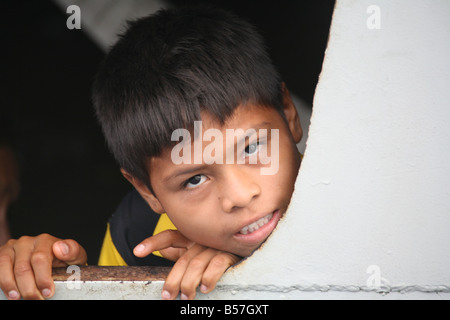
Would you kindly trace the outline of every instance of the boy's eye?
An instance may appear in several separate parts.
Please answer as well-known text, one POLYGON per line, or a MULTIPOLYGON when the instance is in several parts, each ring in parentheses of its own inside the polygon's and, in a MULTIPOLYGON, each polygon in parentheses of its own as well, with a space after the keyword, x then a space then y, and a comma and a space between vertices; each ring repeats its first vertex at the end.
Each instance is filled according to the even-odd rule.
POLYGON ((197 175, 196 175, 187 180, 185 186, 188 188, 192 188, 200 185, 204 182, 206 181, 206 176, 201 174, 197 175))
POLYGON ((246 156, 254 154, 258 151, 259 147, 259 142, 255 142, 257 143, 250 144, 246 147, 244 151, 246 156))

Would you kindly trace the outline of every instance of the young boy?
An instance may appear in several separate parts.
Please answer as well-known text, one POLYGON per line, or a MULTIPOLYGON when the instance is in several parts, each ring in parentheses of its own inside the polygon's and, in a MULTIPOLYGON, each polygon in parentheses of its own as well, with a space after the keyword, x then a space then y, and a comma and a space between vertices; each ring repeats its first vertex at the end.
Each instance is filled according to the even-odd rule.
MULTIPOLYGON (((297 113, 287 90, 269 59, 261 37, 252 26, 225 11, 209 8, 161 10, 152 16, 134 22, 109 53, 99 71, 94 85, 93 98, 97 115, 110 148, 121 167, 121 172, 137 190, 125 198, 109 224, 100 259, 100 263, 117 265, 159 263, 151 253, 158 250, 164 258, 176 261, 164 285, 162 299, 174 299, 180 294, 182 299, 194 299, 198 286, 203 293, 210 292, 227 268, 253 252, 267 239, 288 207, 300 164, 300 155, 295 147, 303 135, 297 113), (162 214, 158 222, 154 213, 162 214)), ((8 298, 45 298, 53 296, 54 288, 51 278, 51 267, 69 264, 82 264, 86 262, 86 252, 75 240, 63 240, 47 235, 12 240, 0 250, 0 286, 8 298)))

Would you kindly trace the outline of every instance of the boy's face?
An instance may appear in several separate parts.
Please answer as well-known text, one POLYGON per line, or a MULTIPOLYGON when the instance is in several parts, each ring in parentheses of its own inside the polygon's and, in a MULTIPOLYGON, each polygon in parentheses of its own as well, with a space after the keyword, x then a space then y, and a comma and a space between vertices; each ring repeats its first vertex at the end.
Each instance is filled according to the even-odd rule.
POLYGON ((200 141, 198 136, 185 143, 190 144, 192 160, 179 164, 174 164, 172 148, 165 150, 161 156, 150 159, 148 165, 154 196, 141 182, 131 181, 154 210, 159 213, 166 213, 181 233, 194 242, 241 256, 248 256, 263 243, 274 229, 287 208, 291 198, 300 164, 300 156, 295 145, 300 141, 302 133, 296 110, 286 90, 285 95, 285 112, 287 123, 276 110, 252 105, 239 106, 222 127, 207 114, 202 114, 202 133, 206 132, 210 129, 218 129, 224 138, 222 150, 211 151, 211 141, 200 141), (243 139, 244 144, 238 144, 239 134, 236 139, 225 139, 227 129, 255 129, 254 134, 243 139), (271 174, 261 175, 261 169, 273 166, 275 159, 279 161, 277 170, 272 170, 271 174), (225 160, 230 150, 234 150, 234 161, 225 160), (194 161, 195 152, 200 150, 201 145, 202 159, 194 161), (214 155, 217 162, 208 161, 208 154, 214 155), (272 162, 268 163, 268 157, 272 162))

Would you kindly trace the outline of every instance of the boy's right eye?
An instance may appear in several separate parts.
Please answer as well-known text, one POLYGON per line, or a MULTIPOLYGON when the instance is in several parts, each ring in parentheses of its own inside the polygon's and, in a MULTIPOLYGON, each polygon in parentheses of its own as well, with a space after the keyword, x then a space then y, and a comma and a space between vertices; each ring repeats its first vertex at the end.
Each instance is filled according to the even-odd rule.
POLYGON ((196 175, 187 180, 185 184, 185 187, 190 188, 196 187, 200 185, 204 182, 206 181, 206 176, 202 174, 198 174, 200 175, 196 175))

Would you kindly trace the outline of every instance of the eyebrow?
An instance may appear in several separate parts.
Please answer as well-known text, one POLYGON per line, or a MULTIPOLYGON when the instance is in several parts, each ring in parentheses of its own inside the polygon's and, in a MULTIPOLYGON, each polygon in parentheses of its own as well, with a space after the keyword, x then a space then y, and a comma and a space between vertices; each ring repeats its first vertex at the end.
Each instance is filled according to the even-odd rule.
MULTIPOLYGON (((166 182, 177 177, 185 175, 192 174, 192 173, 204 170, 210 166, 206 164, 199 164, 201 165, 194 166, 190 166, 190 168, 184 169, 182 168, 178 170, 176 170, 172 173, 163 179, 163 182, 166 182)), ((265 121, 255 125, 244 130, 245 131, 249 129, 253 129, 257 131, 264 128, 271 127, 270 123, 266 121, 265 121)), ((245 136, 243 137, 234 144, 233 143, 233 147, 237 145, 244 139, 248 136, 243 135, 245 136)))

